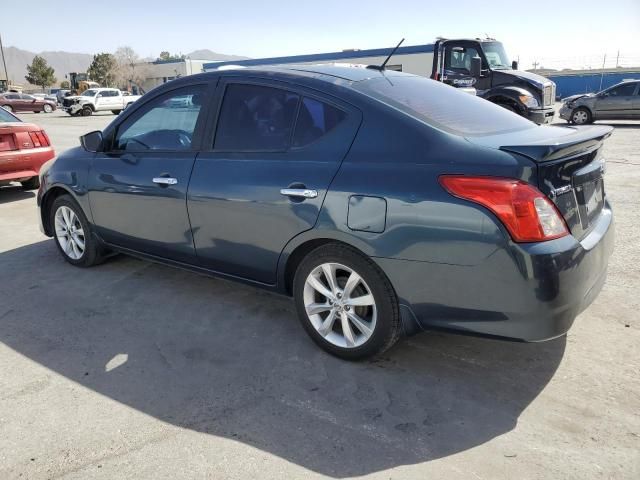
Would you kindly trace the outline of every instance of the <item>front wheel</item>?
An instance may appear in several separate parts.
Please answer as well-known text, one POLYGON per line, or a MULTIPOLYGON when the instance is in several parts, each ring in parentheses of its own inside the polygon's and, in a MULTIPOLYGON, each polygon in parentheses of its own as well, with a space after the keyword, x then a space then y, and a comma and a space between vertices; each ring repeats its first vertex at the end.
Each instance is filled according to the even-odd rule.
POLYGON ((112 110, 111 112, 115 115, 117 115, 121 113, 121 110, 112 110))
POLYGON ((99 263, 102 259, 102 253, 97 241, 92 234, 91 227, 80 207, 70 195, 62 195, 54 200, 49 212, 50 218, 50 224, 53 228, 54 236, 58 250, 66 261, 73 265, 81 267, 88 267, 99 263))
POLYGON ((578 125, 582 125, 587 124, 592 122, 592 117, 590 112, 587 108, 579 107, 572 112, 571 117, 571 123, 578 125))
POLYGON ((43 111, 46 113, 51 113, 53 110, 52 106, 48 104, 45 104, 43 107, 43 111))
POLYGON ((392 346, 399 338, 401 331, 401 322, 397 297, 387 277, 374 262, 349 246, 338 244, 328 244, 314 250, 299 264, 294 281, 294 296, 299 318, 304 328, 317 345, 333 355, 350 360, 356 360, 380 354, 392 346))
POLYGON ((82 116, 91 116, 93 112, 93 111, 90 106, 89 108, 88 106, 82 108, 81 113, 82 116))

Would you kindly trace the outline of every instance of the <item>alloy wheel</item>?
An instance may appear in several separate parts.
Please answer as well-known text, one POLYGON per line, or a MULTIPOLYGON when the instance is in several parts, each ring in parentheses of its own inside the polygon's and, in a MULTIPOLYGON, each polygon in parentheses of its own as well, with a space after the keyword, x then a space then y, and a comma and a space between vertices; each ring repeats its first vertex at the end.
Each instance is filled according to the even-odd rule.
POLYGON ((371 290, 362 277, 353 269, 338 263, 323 263, 312 270, 306 279, 303 294, 304 305, 308 317, 315 330, 327 341, 336 346, 344 348, 356 348, 367 342, 372 335, 376 327, 377 309, 375 300, 371 290))
POLYGON ((62 250, 68 257, 74 260, 79 260, 84 255, 85 249, 85 238, 82 226, 78 217, 72 209, 64 205, 59 207, 55 214, 54 220, 55 224, 55 234, 62 250))

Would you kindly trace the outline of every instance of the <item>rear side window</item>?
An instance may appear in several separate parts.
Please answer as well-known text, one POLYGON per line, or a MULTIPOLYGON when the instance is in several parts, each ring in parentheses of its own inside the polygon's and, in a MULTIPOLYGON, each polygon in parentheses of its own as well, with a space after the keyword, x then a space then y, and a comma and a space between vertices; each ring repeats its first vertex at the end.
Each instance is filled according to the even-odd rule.
POLYGON ((282 89, 269 87, 245 84, 234 84, 227 86, 221 109, 215 141, 215 149, 231 151, 279 151, 286 150, 290 144, 299 101, 299 95, 282 89))
POLYGON ((293 146, 297 147, 301 147, 309 144, 331 131, 345 118, 346 114, 341 110, 327 104, 311 98, 303 98, 298 114, 293 141, 293 146))
POLYGON ((196 85, 178 89, 152 100, 146 104, 132 118, 128 118, 118 129, 114 144, 114 150, 138 151, 153 150, 178 151, 191 149, 192 141, 205 93, 205 87, 201 85, 196 85))
POLYGON ((462 136, 477 136, 503 133, 537 127, 535 124, 499 106, 481 98, 436 81, 419 76, 396 76, 392 78, 379 78, 354 84, 354 88, 367 95, 393 107, 427 124, 450 133, 462 136))

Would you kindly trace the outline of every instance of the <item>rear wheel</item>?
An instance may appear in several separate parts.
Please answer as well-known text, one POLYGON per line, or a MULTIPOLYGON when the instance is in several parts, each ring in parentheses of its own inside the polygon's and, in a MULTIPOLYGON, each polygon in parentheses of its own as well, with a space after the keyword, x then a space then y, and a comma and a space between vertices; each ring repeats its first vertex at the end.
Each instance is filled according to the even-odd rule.
POLYGON ((7 111, 9 112, 13 112, 13 110, 12 106, 8 105, 3 105, 2 108, 3 108, 7 111))
POLYGON ((314 250, 299 264, 294 281, 294 296, 299 318, 303 326, 314 342, 329 353, 345 359, 356 360, 382 353, 393 345, 400 336, 401 324, 397 297, 386 275, 368 258, 349 246, 338 244, 328 244, 314 250))
POLYGON ((21 184, 24 190, 33 190, 38 189, 40 185, 39 178, 40 177, 36 176, 34 177, 33 177, 28 180, 21 182, 21 184))
POLYGON ((92 233, 91 227, 79 205, 68 195, 62 195, 54 200, 49 212, 50 222, 58 249, 66 261, 76 266, 87 267, 100 263, 103 258, 100 246, 92 233))
POLYGON ((574 109, 571 115, 571 123, 578 125, 581 125, 593 122, 591 113, 588 109, 581 107, 574 109))

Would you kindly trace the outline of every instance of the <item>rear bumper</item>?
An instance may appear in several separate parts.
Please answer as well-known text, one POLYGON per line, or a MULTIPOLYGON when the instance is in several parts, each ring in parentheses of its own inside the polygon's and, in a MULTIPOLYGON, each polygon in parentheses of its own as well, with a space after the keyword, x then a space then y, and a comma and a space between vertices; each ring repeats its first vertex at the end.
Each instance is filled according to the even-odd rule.
POLYGON ((42 165, 55 156, 55 150, 51 147, 43 147, 24 150, 19 150, 0 153, 0 181, 16 181, 33 177, 38 175, 42 165))
POLYGON ((526 118, 538 124, 547 124, 552 122, 554 118, 555 113, 555 109, 552 107, 541 109, 528 109, 526 113, 526 118))
POLYGON ((379 258, 375 259, 389 277, 397 292, 401 302, 409 308, 423 329, 440 328, 527 341, 541 341, 555 338, 567 332, 577 315, 590 305, 602 288, 606 278, 607 266, 614 244, 614 224, 611 210, 608 204, 591 233, 580 242, 570 236, 547 242, 527 244, 512 244, 507 248, 500 248, 482 262, 472 266, 462 266, 379 258))

